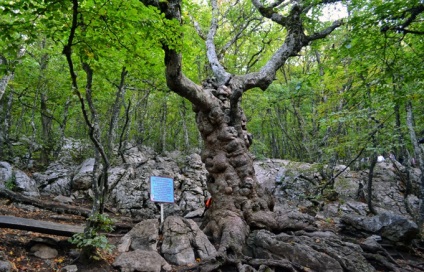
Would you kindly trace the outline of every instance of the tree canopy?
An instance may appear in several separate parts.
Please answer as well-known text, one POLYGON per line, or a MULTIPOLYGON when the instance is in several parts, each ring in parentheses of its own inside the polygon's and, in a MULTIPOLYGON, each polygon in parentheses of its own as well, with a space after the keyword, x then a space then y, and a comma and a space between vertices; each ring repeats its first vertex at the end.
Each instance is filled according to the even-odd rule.
MULTIPOLYGON (((326 39, 311 44, 281 66, 271 78, 256 86, 269 89, 264 94, 257 88, 245 95, 243 102, 249 122, 249 128, 255 138, 252 149, 256 156, 312 161, 326 161, 336 152, 341 160, 350 161, 361 148, 361 142, 368 143, 369 134, 374 128, 368 119, 384 123, 377 135, 381 144, 381 151, 399 153, 398 137, 406 134, 404 103, 411 100, 416 121, 415 130, 418 134, 423 130, 421 102, 422 98, 422 70, 418 64, 422 61, 422 4, 419 0, 406 3, 402 1, 349 1, 343 5, 348 14, 342 26, 326 39)), ((160 11, 160 2, 142 4, 135 1, 77 1, 79 12, 79 27, 75 29, 72 56, 89 64, 94 71, 93 102, 99 112, 101 127, 109 126, 112 108, 123 69, 126 71, 125 92, 120 102, 119 118, 124 119, 125 106, 131 101, 126 139, 153 146, 159 150, 190 149, 201 145, 189 105, 173 93, 169 92, 163 70, 164 45, 183 54, 183 73, 197 84, 214 74, 207 62, 212 37, 216 53, 217 69, 223 69, 221 82, 231 75, 259 73, 266 63, 276 51, 284 36, 282 26, 291 22, 287 8, 280 11, 280 16, 272 16, 273 5, 266 7, 257 1, 218 2, 213 5, 200 2, 184 2, 181 7, 181 23, 166 19, 166 14, 160 11)), ((86 139, 78 105, 70 87, 63 50, 68 41, 72 25, 72 1, 1 1, 1 69, 2 83, 1 94, 3 138, 22 144, 8 146, 3 140, 2 156, 23 157, 30 144, 21 138, 32 138, 37 146, 49 146, 48 156, 54 156, 54 150, 60 148, 61 127, 65 136, 86 139), (43 117, 51 128, 41 129, 43 117)), ((306 2, 303 8, 308 8, 304 22, 306 44, 333 23, 321 20, 324 5, 313 6, 317 1, 306 2)), ((85 82, 83 68, 79 61, 75 61, 75 69, 81 82, 85 82)), ((31 156, 39 157, 41 148, 32 147, 34 152, 31 156)), ((410 140, 406 137, 406 146, 411 149, 410 140)), ((107 130, 102 129, 105 138, 107 130)))

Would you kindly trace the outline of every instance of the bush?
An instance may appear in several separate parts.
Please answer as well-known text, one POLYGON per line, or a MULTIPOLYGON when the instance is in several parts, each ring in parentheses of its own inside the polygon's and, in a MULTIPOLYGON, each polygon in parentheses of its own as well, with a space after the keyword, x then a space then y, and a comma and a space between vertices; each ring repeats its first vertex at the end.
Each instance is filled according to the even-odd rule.
POLYGON ((113 250, 114 246, 110 244, 105 235, 98 233, 101 232, 109 232, 113 231, 114 221, 105 214, 96 213, 88 218, 88 225, 84 232, 73 235, 69 240, 69 242, 77 246, 77 248, 81 249, 81 254, 83 259, 92 259, 97 260, 104 259, 104 254, 109 253, 113 250))

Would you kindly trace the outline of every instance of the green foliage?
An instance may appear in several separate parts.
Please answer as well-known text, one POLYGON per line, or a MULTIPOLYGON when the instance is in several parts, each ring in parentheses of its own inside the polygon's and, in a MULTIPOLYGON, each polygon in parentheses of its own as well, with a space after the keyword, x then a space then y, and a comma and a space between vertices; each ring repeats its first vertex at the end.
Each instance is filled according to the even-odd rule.
POLYGON ((11 177, 7 180, 5 182, 5 187, 10 190, 13 191, 17 188, 16 181, 16 177, 14 173, 12 173, 11 177))
MULTIPOLYGON (((257 158, 275 157, 300 161, 328 163, 331 159, 347 163, 364 150, 360 157, 366 157, 375 150, 382 153, 392 150, 396 153, 403 147, 398 138, 406 136, 404 104, 409 101, 413 104, 417 131, 424 130, 422 99, 424 95, 424 70, 420 64, 424 50, 422 36, 395 30, 410 17, 411 8, 420 4, 418 0, 406 1, 355 0, 348 3, 350 15, 344 19, 345 24, 326 39, 314 42, 303 50, 298 57, 291 58, 277 74, 274 82, 266 92, 251 90, 243 95, 243 105, 248 121, 247 128, 253 135, 252 151, 257 158), (396 113, 401 124, 398 129, 396 113)), ((128 129, 123 133, 124 140, 154 147, 159 151, 179 149, 184 150, 201 146, 193 112, 188 102, 168 90, 163 71, 163 44, 182 52, 184 63, 182 70, 192 80, 199 83, 211 74, 205 52, 204 41, 193 26, 195 21, 204 35, 208 32, 211 16, 211 8, 196 1, 183 1, 181 8, 183 24, 168 20, 157 9, 144 6, 139 0, 101 2, 90 0, 80 0, 78 22, 73 47, 73 58, 81 94, 85 94, 85 75, 80 62, 88 63, 94 69, 93 90, 93 102, 98 112, 102 143, 108 141, 112 107, 115 101, 123 66, 128 71, 115 134, 120 135, 123 129, 126 108, 130 103, 128 129)), ((7 60, 0 67, 0 76, 14 74, 0 103, 0 127, 12 142, 8 159, 19 157, 41 158, 44 151, 53 159, 62 142, 62 137, 87 139, 88 130, 83 120, 77 99, 73 97, 67 64, 61 52, 69 37, 72 15, 72 1, 0 0, 0 56, 7 60), (41 110, 42 96, 47 109, 41 110)), ((234 75, 257 71, 280 45, 284 34, 280 27, 263 19, 249 1, 221 2, 219 6, 218 30, 215 41, 222 64, 234 75)), ((311 9, 305 17, 305 29, 308 35, 332 23, 319 19, 324 12, 320 7, 311 9)), ((423 31, 422 13, 408 26, 408 30, 423 31)), ((71 153, 75 160, 82 161, 90 152, 84 150, 71 153)), ((411 149, 411 143, 406 139, 407 148, 411 149)))
POLYGON ((69 238, 69 242, 75 245, 82 250, 82 254, 84 254, 90 258, 96 260, 103 258, 103 253, 109 253, 113 250, 114 246, 110 244, 105 235, 98 233, 103 232, 109 232, 113 231, 114 221, 106 215, 97 213, 88 218, 88 225, 84 232, 73 235, 73 237, 69 238))

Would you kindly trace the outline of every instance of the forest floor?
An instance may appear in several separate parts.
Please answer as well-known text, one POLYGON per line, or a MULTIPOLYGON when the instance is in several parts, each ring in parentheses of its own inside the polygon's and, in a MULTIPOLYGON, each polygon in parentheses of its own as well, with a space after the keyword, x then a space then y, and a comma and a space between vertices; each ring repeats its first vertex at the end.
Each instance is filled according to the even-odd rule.
MULTIPOLYGON (((114 271, 118 271, 111 266, 117 254, 116 249, 110 254, 105 254, 103 261, 92 262, 87 264, 83 264, 76 261, 78 255, 75 246, 68 241, 69 237, 44 234, 35 232, 11 229, 7 228, 0 228, 0 251, 3 251, 8 261, 12 263, 16 271, 41 271, 45 272, 54 271, 61 271, 62 268, 68 265, 76 265, 79 271, 102 271, 107 272, 114 271), (34 255, 30 250, 34 243, 34 239, 41 239, 53 241, 55 245, 50 246, 58 251, 58 255, 53 259, 42 259, 34 255)), ((7 199, 0 199, 0 215, 10 216, 47 221, 72 225, 84 225, 86 220, 83 216, 67 214, 58 214, 54 212, 28 205, 14 203, 7 199)), ((125 234, 113 233, 107 236, 110 244, 117 246, 121 237, 125 234)), ((73 204, 82 207, 89 208, 91 204, 88 202, 81 201, 73 204)))
MULTIPOLYGON (((72 265, 77 265, 78 271, 89 272, 107 272, 120 271, 111 266, 115 259, 120 253, 116 250, 122 236, 134 226, 137 222, 133 222, 127 217, 114 215, 114 219, 121 224, 113 233, 107 235, 109 243, 116 247, 110 254, 104 254, 102 261, 93 262, 84 264, 77 261, 78 253, 75 246, 68 241, 69 237, 43 234, 35 232, 19 230, 7 228, 0 228, 0 251, 6 255, 6 259, 14 266, 14 272, 28 271, 35 272, 60 272, 65 266, 72 265), (36 256, 30 250, 38 238, 55 242, 52 247, 58 251, 58 255, 52 259, 43 259, 36 256)), ((76 215, 62 213, 62 214, 29 205, 22 204, 14 202, 8 199, 0 199, 0 215, 11 216, 60 223, 70 225, 84 225, 86 221, 85 217, 76 215)), ((396 261, 398 267, 408 267, 408 269, 398 271, 424 271, 422 267, 424 256, 424 251, 418 250, 411 254, 407 254, 402 257, 397 256, 396 261)), ((73 207, 90 208, 91 201, 78 200, 73 203, 73 207)), ((190 266, 172 266, 174 271, 188 271, 194 268, 190 266)), ((52 200, 48 197, 44 197, 47 202, 52 200)), ((382 270, 377 269, 377 271, 386 271, 382 270)))

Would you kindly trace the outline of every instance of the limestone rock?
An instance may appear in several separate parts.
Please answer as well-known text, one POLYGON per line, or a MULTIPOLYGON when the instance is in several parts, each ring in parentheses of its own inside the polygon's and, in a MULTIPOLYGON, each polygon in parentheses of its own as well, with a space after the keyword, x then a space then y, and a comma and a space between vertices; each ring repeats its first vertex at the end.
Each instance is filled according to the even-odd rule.
POLYGON ((15 177, 15 182, 16 188, 19 192, 20 190, 24 195, 32 197, 36 197, 40 195, 39 192, 38 188, 35 181, 31 178, 24 172, 16 168, 13 172, 15 177))
POLYGON ((185 265, 195 263, 195 258, 203 259, 212 256, 216 255, 216 250, 207 238, 205 234, 200 230, 196 223, 192 220, 174 216, 167 217, 163 225, 163 243, 161 249, 161 251, 165 259, 171 263, 178 265, 185 265))
POLYGON ((156 251, 157 243, 159 239, 159 221, 156 219, 148 219, 150 220, 145 220, 141 222, 136 225, 126 234, 122 237, 119 245, 118 246, 118 252, 125 252, 130 249, 135 250, 156 251))
POLYGON ((76 265, 68 265, 63 267, 62 267, 60 271, 63 272, 78 272, 78 269, 76 265))
POLYGON ((412 240, 410 239, 416 238, 419 231, 417 224, 403 216, 395 214, 388 212, 383 213, 369 217, 363 216, 359 216, 350 214, 346 214, 342 216, 341 221, 346 226, 352 227, 352 228, 370 233, 378 234, 385 238, 394 242, 404 242, 406 243, 412 240))
POLYGON ((34 255, 42 259, 52 259, 58 256, 58 251, 55 249, 48 246, 44 244, 37 244, 33 246, 32 246, 30 250, 30 251, 34 253, 34 255))
POLYGON ((314 271, 354 271, 363 272, 375 270, 366 260, 361 254, 362 250, 359 246, 349 243, 343 242, 337 238, 318 233, 317 237, 312 234, 306 236, 302 235, 290 235, 283 233, 277 235, 265 230, 259 230, 251 233, 248 239, 245 253, 255 258, 266 259, 284 259, 294 263, 300 264, 305 267, 314 271))
POLYGON ((75 190, 86 190, 91 188, 92 186, 92 174, 94 167, 94 162, 95 162, 94 158, 90 158, 86 160, 78 167, 77 172, 72 180, 72 189, 75 190))
POLYGON ((123 253, 114 260, 113 266, 118 269, 122 272, 131 272, 135 271, 144 272, 152 272, 171 271, 172 268, 157 252, 153 251, 137 250, 123 253))
POLYGON ((12 178, 12 167, 9 163, 5 162, 1 161, 3 162, 0 162, 0 188, 4 188, 5 187, 5 183, 11 180, 12 178))
POLYGON ((37 172, 33 174, 33 177, 36 182, 39 189, 42 193, 47 193, 55 195, 62 195, 69 196, 71 193, 71 178, 74 167, 67 166, 60 164, 56 162, 52 162, 48 167, 46 171, 42 173, 37 172))

